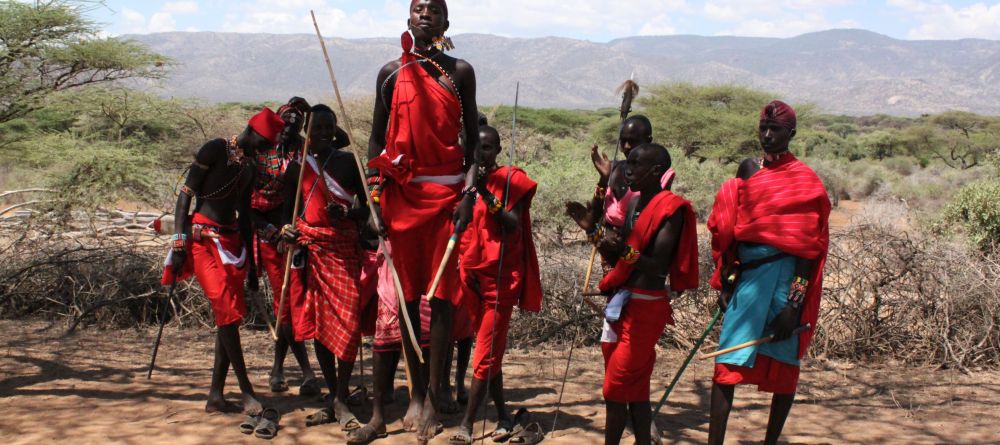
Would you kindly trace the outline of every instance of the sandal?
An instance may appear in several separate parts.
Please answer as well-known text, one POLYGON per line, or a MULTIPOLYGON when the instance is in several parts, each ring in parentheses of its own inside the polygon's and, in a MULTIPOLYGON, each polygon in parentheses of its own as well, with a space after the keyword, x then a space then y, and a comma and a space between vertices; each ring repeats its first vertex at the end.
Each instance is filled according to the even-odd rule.
POLYGON ((338 416, 338 421, 343 431, 348 432, 356 430, 363 426, 354 414, 349 411, 346 415, 338 416))
POLYGON ((365 425, 360 428, 352 431, 348 435, 347 445, 365 445, 377 439, 388 437, 386 429, 384 425, 377 429, 374 427, 369 425, 365 425))
POLYGON ((471 434, 472 433, 465 428, 460 426, 457 432, 448 439, 448 443, 454 445, 471 445, 473 441, 471 434))
POLYGON ((248 415, 245 419, 239 426, 241 433, 249 435, 254 433, 255 430, 261 419, 260 415, 248 415))
POLYGON ((510 443, 517 444, 536 445, 544 439, 544 431, 540 425, 536 422, 528 425, 521 431, 513 436, 510 440, 510 443))
POLYGON ((527 420, 528 414, 526 408, 520 408, 514 415, 513 420, 509 420, 505 422, 499 422, 498 427, 490 436, 495 443, 500 443, 505 441, 514 435, 519 433, 524 430, 523 423, 527 420))
POLYGON ((346 403, 350 406, 362 406, 367 399, 368 395, 368 389, 364 386, 357 386, 352 392, 349 396, 346 403))
POLYGON ((321 388, 317 379, 313 378, 306 378, 300 386, 299 391, 299 395, 305 397, 309 397, 319 395, 321 392, 321 388))
POLYGON ((332 423, 335 421, 335 416, 334 411, 330 408, 323 408, 310 415, 306 419, 306 426, 309 427, 332 423))
POLYGON ((273 439, 276 435, 279 428, 278 423, 281 417, 280 412, 274 408, 265 408, 260 415, 260 420, 254 431, 254 435, 259 438, 266 439, 273 439))

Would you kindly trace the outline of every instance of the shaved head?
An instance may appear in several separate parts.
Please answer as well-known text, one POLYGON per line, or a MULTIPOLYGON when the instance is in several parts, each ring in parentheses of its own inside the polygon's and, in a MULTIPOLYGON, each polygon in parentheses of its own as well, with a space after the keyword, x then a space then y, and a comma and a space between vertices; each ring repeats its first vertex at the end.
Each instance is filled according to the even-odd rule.
POLYGON ((647 143, 638 146, 633 150, 636 151, 643 161, 656 166, 662 166, 664 171, 670 168, 672 163, 672 160, 667 149, 661 145, 653 143, 647 143))

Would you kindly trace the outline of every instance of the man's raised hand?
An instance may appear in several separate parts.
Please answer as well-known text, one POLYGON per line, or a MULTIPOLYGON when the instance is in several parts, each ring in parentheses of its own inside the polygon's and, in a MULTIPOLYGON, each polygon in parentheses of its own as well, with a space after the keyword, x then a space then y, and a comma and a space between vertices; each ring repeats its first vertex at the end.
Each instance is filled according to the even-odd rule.
POLYGON ((578 226, 586 232, 591 232, 596 225, 596 212, 594 211, 592 203, 588 201, 586 204, 570 201, 572 202, 566 202, 566 214, 578 224, 578 226))
POLYGON ((606 154, 599 152, 598 145, 594 144, 591 148, 591 157, 595 168, 601 176, 601 183, 606 184, 610 176, 613 165, 606 154))

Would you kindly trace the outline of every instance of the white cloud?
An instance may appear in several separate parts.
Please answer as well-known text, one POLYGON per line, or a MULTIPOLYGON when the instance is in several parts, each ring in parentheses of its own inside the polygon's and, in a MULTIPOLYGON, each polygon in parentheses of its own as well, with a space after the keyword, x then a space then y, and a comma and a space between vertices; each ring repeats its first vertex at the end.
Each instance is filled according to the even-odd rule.
POLYGON ((854 28, 860 26, 856 20, 831 21, 828 17, 830 10, 850 4, 853 0, 789 0, 779 1, 757 0, 707 0, 702 9, 703 17, 711 21, 731 24, 717 35, 730 35, 766 37, 789 37, 834 28, 854 28))
POLYGON ((124 33, 143 33, 148 32, 146 28, 146 17, 141 13, 129 8, 123 8, 121 11, 121 16, 123 21, 122 28, 124 33))
POLYGON ((176 30, 176 21, 171 13, 163 12, 156 12, 150 18, 148 24, 148 32, 154 33, 159 32, 168 32, 176 30))
POLYGON ((949 39, 972 38, 1000 39, 1000 3, 989 4, 981 3, 976 3, 963 8, 957 8, 951 5, 937 1, 899 0, 888 0, 889 4, 910 13, 919 24, 908 32, 908 37, 914 39, 949 39))

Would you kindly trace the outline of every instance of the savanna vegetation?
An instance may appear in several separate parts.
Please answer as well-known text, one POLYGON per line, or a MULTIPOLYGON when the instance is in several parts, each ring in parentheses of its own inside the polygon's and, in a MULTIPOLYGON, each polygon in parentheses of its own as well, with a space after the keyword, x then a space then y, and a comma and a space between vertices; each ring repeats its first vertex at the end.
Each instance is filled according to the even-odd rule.
MULTIPOLYGON (((158 276, 164 240, 142 233, 139 214, 157 215, 172 209, 177 183, 195 149, 207 139, 235 134, 261 105, 278 106, 286 97, 267 104, 212 104, 159 97, 136 86, 170 75, 171 61, 135 43, 99 36, 99 27, 86 19, 79 3, 0 1, 0 189, 19 193, 0 193, 0 317, 42 316, 66 318, 73 328, 79 323, 121 327, 154 321, 160 309, 158 276)), ((957 367, 1000 366, 1000 266, 997 254, 1000 230, 1000 118, 956 111, 917 117, 831 115, 809 104, 796 104, 800 125, 791 149, 818 172, 845 220, 834 228, 823 316, 813 354, 866 360, 903 359, 957 367)), ((596 178, 588 153, 594 143, 614 158, 618 110, 518 109, 516 143, 511 138, 512 107, 486 107, 482 110, 500 130, 505 148, 515 150, 515 161, 541 184, 533 211, 548 301, 541 316, 519 317, 512 331, 516 341, 570 340, 576 328, 589 343, 597 338, 596 314, 577 305, 587 249, 576 226, 562 215, 565 201, 589 198, 596 178)), ((706 217, 720 183, 734 174, 738 162, 757 153, 756 130, 758 109, 776 95, 740 86, 646 85, 634 108, 652 120, 655 140, 669 148, 678 176, 673 189, 693 202, 701 219, 706 217)), ((663 345, 686 347, 712 314, 715 297, 705 285, 675 301, 677 325, 664 336, 663 345)), ((196 286, 185 286, 169 312, 180 323, 205 323, 207 307, 196 286)), ((367 142, 372 98, 354 98, 346 104, 358 141, 367 142)), ((703 239, 703 275, 710 274, 707 239, 703 239)))

